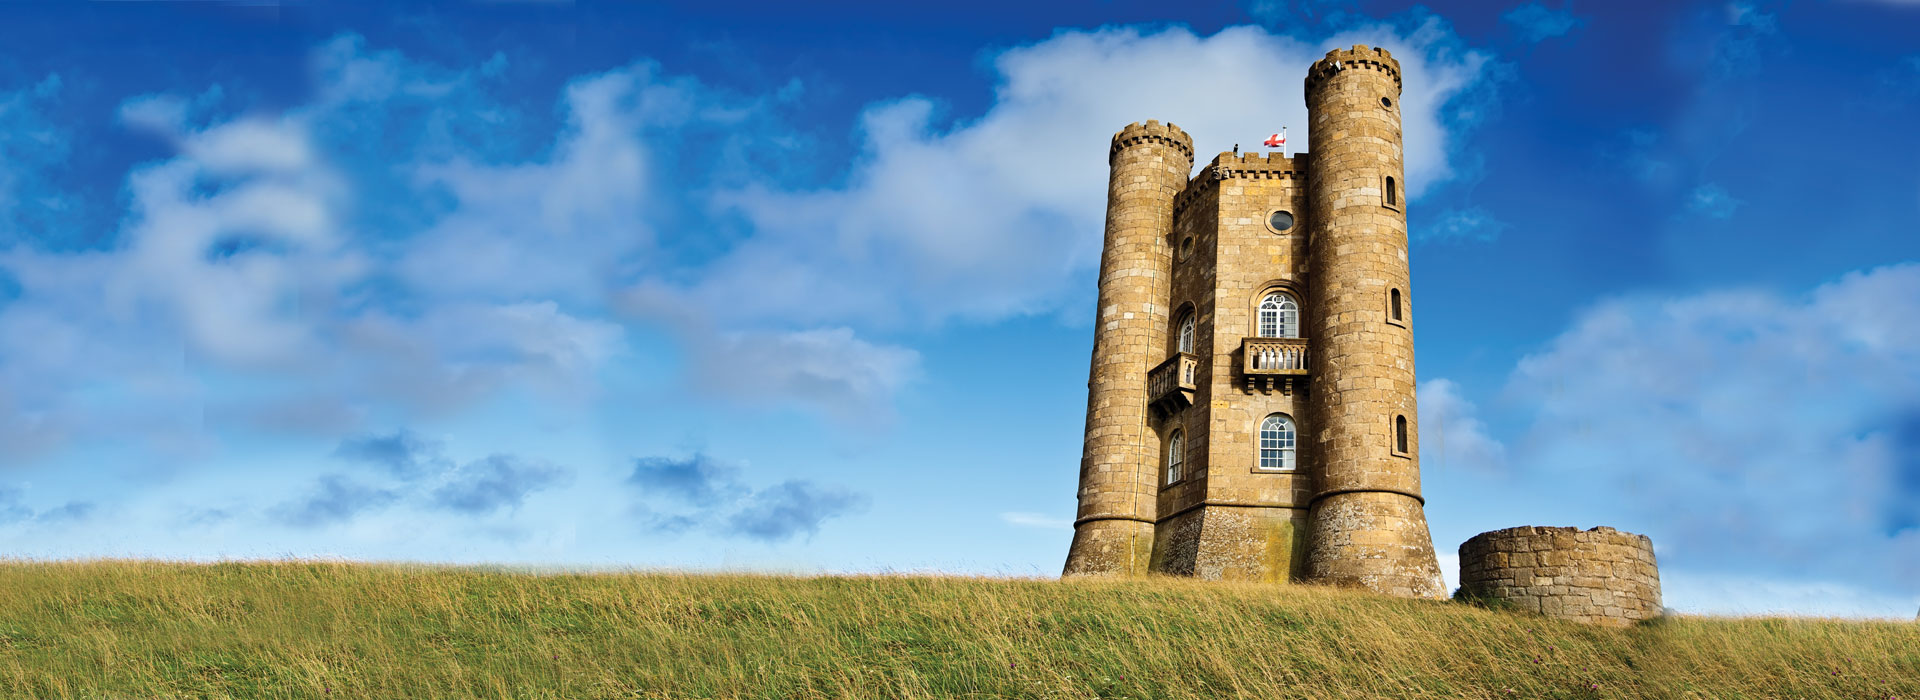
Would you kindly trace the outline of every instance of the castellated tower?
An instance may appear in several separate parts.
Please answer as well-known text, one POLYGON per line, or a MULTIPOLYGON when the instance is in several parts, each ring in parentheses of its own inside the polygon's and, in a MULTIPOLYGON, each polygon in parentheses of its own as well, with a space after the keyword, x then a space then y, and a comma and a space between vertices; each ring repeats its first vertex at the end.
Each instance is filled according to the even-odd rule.
POLYGON ((1078 511, 1073 542, 1065 569, 1066 575, 1138 575, 1146 573, 1155 524, 1154 460, 1159 449, 1148 422, 1147 369, 1161 358, 1167 331, 1171 252, 1167 242, 1174 198, 1185 186, 1194 161, 1190 136, 1177 127, 1150 121, 1130 126, 1113 136, 1110 148, 1110 183, 1093 350, 1078 511))
POLYGON ((1311 67, 1305 86, 1315 154, 1220 154, 1192 178, 1191 139, 1172 124, 1134 124, 1114 135, 1110 152, 1111 175, 1076 529, 1065 576, 1128 576, 1159 573, 1214 579, 1326 582, 1416 598, 1443 595, 1420 495, 1399 111, 1399 65, 1386 51, 1358 46, 1332 52, 1311 67))
POLYGON ((1356 46, 1350 51, 1333 51, 1312 66, 1304 83, 1316 154, 1308 188, 1314 217, 1309 239, 1316 284, 1311 310, 1316 365, 1310 392, 1312 412, 1318 422, 1318 481, 1311 507, 1306 580, 1362 586, 1394 595, 1435 598, 1445 596, 1420 496, 1414 358, 1410 321, 1409 271, 1400 111, 1401 77, 1398 63, 1383 51, 1356 46))

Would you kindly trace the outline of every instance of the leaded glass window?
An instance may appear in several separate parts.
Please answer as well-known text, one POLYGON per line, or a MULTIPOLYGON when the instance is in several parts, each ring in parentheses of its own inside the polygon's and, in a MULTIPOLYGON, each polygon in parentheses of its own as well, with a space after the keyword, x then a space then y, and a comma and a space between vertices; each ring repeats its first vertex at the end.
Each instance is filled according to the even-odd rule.
POLYGON ((1279 337, 1294 338, 1299 337, 1299 306, 1291 296, 1280 292, 1268 294, 1261 302, 1258 312, 1258 327, 1259 337, 1279 337))
POLYGON ((1295 469, 1296 433, 1293 421, 1285 415, 1273 414, 1264 419, 1259 429, 1259 467, 1263 469, 1295 469))
POLYGON ((1176 429, 1169 438, 1166 466, 1166 482, 1170 484, 1180 480, 1184 456, 1184 440, 1182 431, 1176 429))

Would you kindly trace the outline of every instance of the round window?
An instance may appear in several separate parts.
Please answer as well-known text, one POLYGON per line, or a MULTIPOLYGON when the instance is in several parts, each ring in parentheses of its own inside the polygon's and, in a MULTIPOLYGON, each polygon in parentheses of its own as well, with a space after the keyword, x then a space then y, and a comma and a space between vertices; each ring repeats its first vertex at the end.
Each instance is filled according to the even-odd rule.
POLYGON ((1194 239, 1190 236, 1184 239, 1180 245, 1179 250, 1179 259, 1182 261, 1189 259, 1194 249, 1194 239))
POLYGON ((1293 228, 1295 222, 1293 217, 1288 211, 1280 210, 1272 213, 1268 222, 1270 226, 1275 232, 1284 233, 1293 228))
POLYGON ((1392 100, 1387 97, 1382 97, 1381 102, 1382 106, 1386 108, 1392 108, 1392 100))

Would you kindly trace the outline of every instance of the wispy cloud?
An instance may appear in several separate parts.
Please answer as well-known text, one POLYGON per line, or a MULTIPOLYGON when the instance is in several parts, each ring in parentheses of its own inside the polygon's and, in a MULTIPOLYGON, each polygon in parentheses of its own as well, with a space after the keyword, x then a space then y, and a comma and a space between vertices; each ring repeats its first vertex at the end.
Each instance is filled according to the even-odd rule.
POLYGON ((1443 20, 1428 15, 1415 26, 1355 25, 1322 42, 1310 43, 1252 27, 1233 27, 1205 37, 1183 28, 1148 31, 1132 27, 1068 32, 994 55, 995 102, 977 119, 950 123, 933 99, 911 96, 871 104, 859 118, 860 153, 840 186, 798 189, 759 181, 718 193, 715 202, 751 225, 751 235, 680 285, 653 281, 634 290, 654 308, 693 308, 725 328, 745 320, 818 328, 920 328, 956 319, 987 320, 1059 310, 1085 294, 1079 274, 1096 266, 1103 197, 1107 136, 1130 122, 1156 118, 1177 123, 1195 137, 1200 162, 1278 124, 1293 124, 1309 142, 1313 138, 1297 93, 1243 88, 1297 72, 1335 46, 1366 42, 1392 49, 1408 77, 1402 101, 1409 189, 1415 195, 1454 176, 1451 154, 1466 126, 1448 104, 1486 79, 1490 56, 1464 47, 1443 20))
POLYGON ((1482 207, 1474 206, 1464 208, 1450 209, 1441 213, 1428 225, 1415 228, 1410 234, 1415 240, 1439 242, 1455 241, 1462 242, 1490 242, 1498 239, 1510 226, 1482 207))
MULTIPOLYGON (((287 525, 310 528, 347 522, 362 514, 399 505, 479 517, 518 508, 534 493, 570 484, 574 473, 566 468, 509 454, 496 453, 460 465, 445 455, 445 443, 402 428, 391 433, 360 435, 342 440, 332 453, 332 457, 376 468, 391 481, 380 485, 359 482, 342 473, 321 476, 308 494, 273 506, 267 512, 271 518, 287 525)), ((231 511, 202 512, 189 517, 194 522, 220 522, 236 515, 231 511)))
POLYGON ((1609 301, 1584 312, 1572 328, 1520 362, 1505 391, 1503 405, 1526 407, 1531 425, 1512 441, 1511 470, 1567 502, 1607 502, 1652 529, 1664 562, 1692 569, 1792 579, 1809 571, 1882 589, 1910 591, 1920 576, 1920 459, 1920 322, 1920 265, 1904 264, 1848 274, 1801 297, 1783 297, 1757 290, 1725 290, 1671 298, 1635 297, 1609 301))
POLYGON ((1531 2, 1516 7, 1502 15, 1502 19, 1511 26, 1522 39, 1530 43, 1536 43, 1567 34, 1584 23, 1584 19, 1574 16, 1568 6, 1558 10, 1550 9, 1538 2, 1531 2))
POLYGON ((1458 384, 1443 378, 1420 382, 1417 392, 1421 428, 1420 455, 1422 466, 1429 470, 1438 469, 1465 468, 1485 472, 1498 472, 1506 467, 1506 446, 1489 435, 1487 425, 1477 416, 1477 408, 1460 394, 1458 384))
POLYGON ((818 486, 805 481, 791 480, 754 492, 726 521, 729 533, 769 542, 783 541, 803 534, 810 536, 817 533, 824 520, 850 513, 866 506, 868 499, 863 495, 843 488, 818 486))
POLYGON ((1686 205, 1689 212, 1714 219, 1729 219, 1744 202, 1731 196, 1724 188, 1716 184, 1708 183, 1695 188, 1688 197, 1686 205))
POLYGON ((816 534, 827 520, 855 513, 867 507, 868 496, 842 487, 818 485, 806 480, 790 479, 769 487, 755 489, 742 482, 738 468, 718 463, 699 453, 680 459, 657 457, 637 459, 627 482, 638 488, 642 501, 634 508, 648 529, 665 534, 676 534, 696 530, 773 542, 816 534), (647 505, 647 501, 669 505, 674 511, 661 511, 647 505))
POLYGON ((445 443, 425 438, 408 430, 399 430, 389 435, 368 435, 344 439, 333 452, 334 457, 378 466, 396 478, 413 479, 424 475, 431 469, 439 469, 448 466, 441 454, 445 443))
POLYGON ((496 454, 464 465, 447 476, 447 480, 432 491, 432 503, 442 508, 468 514, 488 514, 504 508, 518 508, 531 493, 567 483, 572 475, 568 471, 551 465, 529 462, 513 456, 496 454))
POLYGON ((697 453, 688 458, 649 457, 636 460, 627 482, 640 487, 645 493, 661 495, 695 506, 710 506, 723 501, 738 498, 741 494, 737 468, 721 464, 703 454, 697 453))
POLYGON ((37 510, 26 503, 26 491, 17 487, 0 487, 0 524, 37 522, 42 523, 56 523, 88 519, 95 509, 95 504, 83 501, 70 501, 55 507, 37 510))
POLYGON ((380 488, 359 483, 339 474, 329 474, 319 478, 308 494, 279 504, 268 509, 269 516, 283 524, 303 528, 313 528, 345 522, 363 513, 384 509, 400 499, 400 493, 396 490, 380 488))

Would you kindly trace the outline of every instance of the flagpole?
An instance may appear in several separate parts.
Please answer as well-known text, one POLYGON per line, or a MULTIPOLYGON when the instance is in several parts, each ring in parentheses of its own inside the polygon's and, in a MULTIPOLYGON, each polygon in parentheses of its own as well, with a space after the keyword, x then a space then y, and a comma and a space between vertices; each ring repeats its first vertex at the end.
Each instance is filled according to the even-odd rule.
POLYGON ((1286 159, 1290 158, 1290 148, 1287 144, 1286 139, 1286 133, 1287 129, 1284 125, 1281 133, 1282 137, 1282 143, 1283 159, 1286 159))

